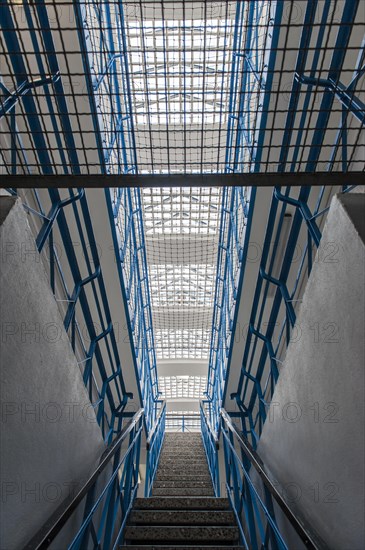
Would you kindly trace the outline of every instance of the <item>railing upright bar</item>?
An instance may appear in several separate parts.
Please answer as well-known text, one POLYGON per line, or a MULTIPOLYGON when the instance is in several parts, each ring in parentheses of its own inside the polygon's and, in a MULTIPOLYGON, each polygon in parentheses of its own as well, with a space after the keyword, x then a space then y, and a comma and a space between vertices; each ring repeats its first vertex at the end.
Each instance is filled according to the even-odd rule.
MULTIPOLYGON (((276 485, 277 485, 268 474, 262 461, 257 453, 242 433, 239 433, 227 412, 221 408, 222 431, 225 442, 230 449, 229 453, 233 459, 235 464, 240 464, 244 476, 251 486, 252 482, 249 475, 240 459, 234 446, 234 441, 236 441, 244 455, 255 469, 263 482, 265 487, 273 497, 285 516, 291 524, 306 547, 313 550, 318 549, 323 547, 321 542, 318 536, 311 533, 299 520, 282 496, 276 485)), ((279 530, 269 511, 258 496, 256 489, 255 491, 257 498, 263 507, 263 510, 269 521, 274 536, 280 543, 280 548, 287 548, 283 540, 279 530)), ((226 464, 226 469, 231 465, 226 464)), ((235 484, 236 488, 239 485, 235 484)))

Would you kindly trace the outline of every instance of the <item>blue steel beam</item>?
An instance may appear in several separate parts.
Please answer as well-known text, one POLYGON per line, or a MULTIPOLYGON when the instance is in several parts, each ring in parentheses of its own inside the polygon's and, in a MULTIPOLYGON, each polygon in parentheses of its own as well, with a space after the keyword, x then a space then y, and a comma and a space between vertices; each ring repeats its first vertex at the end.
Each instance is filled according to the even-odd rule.
MULTIPOLYGON (((365 104, 353 94, 352 88, 346 87, 339 81, 337 82, 330 78, 326 79, 316 78, 296 73, 294 78, 300 83, 308 86, 319 87, 331 91, 334 95, 341 103, 347 111, 351 112, 359 121, 363 125, 365 121, 365 104)), ((357 78, 353 83, 357 81, 357 79, 361 77, 364 71, 363 69, 359 74, 357 78)))
MULTIPOLYGON (((306 222, 309 232, 308 244, 301 263, 300 272, 303 266, 305 254, 308 253, 309 271, 311 262, 311 240, 318 246, 321 235, 314 221, 322 212, 311 213, 307 205, 310 189, 301 188, 298 200, 289 197, 289 188, 283 195, 277 187, 274 195, 269 217, 267 233, 261 265, 261 276, 264 272, 278 206, 278 199, 294 205, 296 210, 279 279, 275 282, 279 283, 264 340, 270 343, 270 352, 267 345, 263 346, 257 368, 251 393, 248 392, 248 382, 252 377, 251 372, 257 344, 257 337, 262 336, 259 329, 265 305, 268 287, 266 283, 264 292, 256 337, 252 345, 251 336, 249 332, 245 348, 242 370, 238 387, 238 391, 235 395, 239 406, 245 405, 245 415, 250 421, 250 431, 254 442, 257 442, 257 435, 254 430, 255 423, 260 421, 259 432, 260 434, 265 416, 262 412, 257 415, 254 425, 251 418, 258 398, 261 411, 262 393, 260 384, 264 371, 267 356, 273 357, 273 351, 272 340, 277 318, 282 302, 292 307, 292 294, 287 293, 284 297, 279 289, 283 287, 288 277, 295 246, 299 235, 302 221, 306 222)), ((337 80, 341 69, 354 18, 357 10, 357 3, 346 2, 329 70, 330 78, 337 80)), ((325 90, 307 163, 307 170, 314 170, 320 153, 331 110, 334 95, 331 91, 325 90)), ((298 101, 300 82, 294 79, 289 112, 281 152, 281 169, 285 170, 288 150, 290 144, 294 120, 292 114, 298 101)), ((302 47, 298 59, 298 64, 304 68, 305 59, 310 32, 310 21, 314 16, 314 3, 309 3, 307 7, 306 20, 302 35, 302 47)), ((258 301, 261 295, 262 284, 259 277, 256 289, 251 317, 251 327, 254 323, 257 312, 258 301)), ((279 228, 285 212, 285 204, 280 215, 279 228)), ((318 202, 318 209, 323 192, 323 188, 319 193, 318 202)), ((272 377, 271 395, 275 382, 272 377)), ((329 9, 329 1, 324 8, 329 9)), ((265 392, 268 384, 269 378, 265 385, 265 392)), ((297 140, 296 148, 301 143, 297 140)), ((274 259, 274 254, 271 260, 271 266, 274 259)), ((322 18, 322 28, 325 23, 322 18)))
POLYGON ((0 115, 0 120, 13 109, 22 97, 32 90, 42 86, 46 86, 50 84, 54 84, 60 77, 60 73, 58 71, 57 73, 48 77, 32 81, 27 80, 20 84, 17 89, 13 92, 11 92, 5 88, 5 86, 1 85, 1 88, 5 91, 8 96, 4 102, 1 98, 0 115))

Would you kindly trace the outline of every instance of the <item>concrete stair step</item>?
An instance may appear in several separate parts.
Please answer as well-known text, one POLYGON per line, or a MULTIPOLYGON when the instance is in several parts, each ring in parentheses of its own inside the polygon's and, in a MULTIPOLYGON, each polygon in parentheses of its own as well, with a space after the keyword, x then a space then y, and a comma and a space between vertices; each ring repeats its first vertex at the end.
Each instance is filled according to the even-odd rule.
POLYGON ((158 468, 157 473, 164 473, 162 474, 170 473, 175 470, 180 476, 191 475, 198 473, 199 475, 203 474, 208 475, 209 473, 209 469, 207 464, 201 465, 186 466, 179 465, 179 463, 173 463, 169 464, 165 464, 161 465, 161 468, 158 468))
POLYGON ((212 487, 197 487, 199 488, 194 487, 182 488, 177 487, 173 488, 165 488, 153 487, 152 491, 153 497, 160 496, 214 496, 214 492, 212 487))
POLYGON ((185 453, 191 453, 195 451, 196 451, 202 454, 204 453, 205 455, 205 450, 203 445, 193 444, 195 445, 177 444, 167 444, 165 443, 162 448, 162 452, 169 451, 173 451, 179 449, 180 452, 185 453))
POLYGON ((192 464, 207 464, 207 460, 205 456, 200 457, 198 456, 192 455, 191 458, 188 458, 179 454, 164 455, 161 453, 159 464, 164 463, 176 462, 182 464, 186 464, 184 465, 189 466, 192 464))
POLYGON ((164 481, 177 480, 175 481, 184 480, 207 481, 211 481, 211 477, 209 473, 197 474, 193 472, 185 473, 174 471, 175 472, 157 473, 155 477, 155 481, 164 481))
POLYGON ((185 469, 177 468, 173 463, 168 465, 163 466, 159 465, 156 475, 163 474, 161 475, 170 474, 173 476, 192 475, 196 474, 197 475, 209 475, 209 470, 207 464, 196 466, 193 470, 190 468, 185 469))
POLYGON ((228 498, 206 497, 156 497, 155 496, 148 498, 135 498, 133 509, 136 510, 201 510, 205 511, 212 510, 230 510, 230 504, 228 498))
POLYGON ((175 438, 180 437, 183 439, 200 439, 200 441, 202 437, 200 432, 166 432, 165 437, 165 439, 171 439, 175 438))
MULTIPOLYGON (((132 545, 120 546, 118 550, 227 550, 227 546, 222 546, 200 545, 189 546, 183 545, 174 546, 168 545, 158 545, 152 544, 154 545, 132 545)), ((240 546, 234 546, 230 545, 229 548, 233 550, 244 550, 244 547, 240 546)))
POLYGON ((178 480, 170 479, 172 480, 158 481, 154 480, 153 488, 183 488, 193 487, 200 488, 212 488, 212 484, 211 480, 206 481, 186 480, 178 480))
POLYGON ((201 460, 206 460, 206 456, 205 453, 197 452, 186 452, 182 453, 177 451, 171 451, 173 452, 167 451, 162 451, 160 457, 161 458, 175 458, 179 457, 181 459, 179 460, 185 459, 190 460, 188 459, 201 460))
MULTIPOLYGON (((227 546, 222 546, 200 545, 189 546, 183 545, 174 546, 168 545, 158 545, 152 544, 154 545, 132 545, 120 546, 118 550, 227 550, 227 546)), ((233 550, 244 550, 244 547, 240 546, 234 546, 230 545, 229 548, 233 550)))
POLYGON ((235 517, 233 512, 229 510, 220 511, 216 510, 212 511, 185 511, 178 510, 174 511, 158 510, 132 510, 128 520, 128 524, 159 525, 187 525, 191 526, 198 525, 202 526, 213 525, 218 526, 227 525, 231 526, 235 524, 235 517))
POLYGON ((147 540, 150 543, 157 543, 161 544, 166 543, 177 542, 194 544, 195 543, 207 543, 214 544, 223 542, 225 544, 237 544, 239 540, 239 532, 237 527, 233 527, 221 526, 217 527, 213 526, 195 526, 191 527, 179 526, 132 526, 128 525, 125 530, 125 539, 128 543, 133 542, 142 543, 147 540))

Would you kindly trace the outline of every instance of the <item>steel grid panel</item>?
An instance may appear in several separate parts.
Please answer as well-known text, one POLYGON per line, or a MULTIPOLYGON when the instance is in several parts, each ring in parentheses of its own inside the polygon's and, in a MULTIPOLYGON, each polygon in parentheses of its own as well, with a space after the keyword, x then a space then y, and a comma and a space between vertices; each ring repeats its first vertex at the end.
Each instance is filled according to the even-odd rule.
POLYGON ((260 172, 334 170, 364 170, 362 154, 364 116, 364 59, 363 36, 364 14, 358 1, 349 3, 344 0, 294 3, 286 1, 251 2, 175 1, 88 1, 80 2, 35 0, 32 4, 5 2, 1 5, 0 49, 3 56, 0 91, 1 162, 7 174, 54 174, 198 173, 251 172, 260 157, 260 172), (309 27, 305 17, 308 5, 313 12, 307 41, 300 43, 300 37, 309 27), (320 153, 313 164, 309 164, 312 147, 317 147, 320 153), (297 58, 304 58, 298 72, 297 58), (346 40, 338 41, 337 36, 346 34, 346 40), (323 137, 318 141, 318 131, 323 129, 323 137), (282 162, 283 147, 288 161, 282 162), (290 113, 290 126, 285 122, 290 113))

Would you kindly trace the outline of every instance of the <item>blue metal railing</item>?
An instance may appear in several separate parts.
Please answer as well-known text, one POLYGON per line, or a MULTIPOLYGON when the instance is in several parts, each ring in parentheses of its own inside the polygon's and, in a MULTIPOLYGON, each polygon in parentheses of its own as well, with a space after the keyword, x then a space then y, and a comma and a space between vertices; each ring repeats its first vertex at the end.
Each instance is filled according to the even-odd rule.
POLYGON ((238 310, 236 306, 242 282, 242 262, 244 255, 244 247, 247 224, 248 211, 250 206, 250 190, 242 187, 224 188, 223 192, 216 280, 213 315, 211 345, 209 363, 207 393, 210 402, 208 406, 209 416, 213 425, 217 430, 219 419, 219 408, 222 402, 223 398, 233 331, 236 321, 236 315, 238 310))
POLYGON ((276 520, 274 504, 280 507, 286 518, 290 523, 306 548, 314 549, 323 547, 322 542, 317 535, 304 526, 290 508, 278 490, 276 481, 272 480, 260 458, 248 442, 238 431, 226 411, 221 409, 221 424, 224 449, 227 493, 239 527, 242 545, 248 550, 258 550, 264 548, 283 550, 289 550, 288 541, 281 531, 276 520))
POLYGON ((158 465, 165 434, 166 420, 166 402, 163 402, 162 407, 149 434, 146 444, 147 452, 145 486, 145 497, 150 497, 158 465))
MULTIPOLYGON (((252 445, 256 448, 279 375, 283 356, 288 345, 297 338, 300 328, 296 324, 297 308, 301 301, 301 283, 309 277, 313 264, 315 252, 320 243, 321 233, 316 222, 326 214, 328 209, 320 209, 325 189, 313 189, 305 202, 292 197, 293 192, 288 187, 283 194, 280 189, 274 189, 265 239, 263 245, 258 278, 255 290, 237 392, 231 396, 236 402, 241 413, 243 434, 250 439, 252 445), (279 260, 275 254, 279 243, 285 238, 283 225, 288 205, 294 205, 299 216, 294 214, 288 238, 283 250, 283 257, 279 260), (309 210, 308 201, 317 203, 313 212, 309 210), (274 294, 272 303, 267 300, 271 288, 274 294), (279 275, 273 276, 274 269, 279 275), (299 244, 304 243, 303 249, 299 244)), ((334 252, 330 248, 327 255, 334 252)))
MULTIPOLYGON (((274 189, 260 264, 259 277, 256 286, 243 358, 240 379, 234 397, 241 413, 243 432, 256 448, 264 424, 269 406, 279 374, 281 361, 284 351, 289 344, 296 328, 296 310, 301 297, 300 290, 301 284, 311 273, 315 251, 319 246, 321 235, 318 225, 319 218, 329 210, 322 206, 325 194, 325 187, 319 189, 303 188, 296 190, 288 188, 283 191, 279 188, 274 189), (285 216, 289 205, 294 211, 287 242, 283 244, 283 227, 285 216), (305 241, 298 265, 294 260, 298 243, 305 241), (271 287, 274 291, 274 299, 268 312, 268 296, 271 287), (284 245, 281 259, 276 256, 279 244, 284 245), (314 204, 311 210, 309 203, 314 204), (273 275, 274 270, 278 273, 273 275)), ((339 28, 334 52, 330 65, 330 73, 334 77, 340 73, 345 53, 345 47, 351 32, 351 25, 356 13, 356 3, 346 2, 342 15, 342 24, 339 28)), ((307 162, 307 170, 314 170, 321 151, 320 143, 322 143, 333 101, 333 93, 324 93, 315 131, 307 162)), ((298 79, 294 79, 280 156, 281 171, 285 169, 289 151, 289 145, 293 136, 293 117, 299 100, 300 86, 298 79)), ((316 13, 315 4, 307 6, 296 70, 298 74, 302 74, 308 55, 307 46, 311 36, 311 24, 316 13)), ((296 144, 291 152, 292 158, 291 170, 295 169, 295 160, 300 139, 298 134, 296 144)), ((326 11, 330 10, 330 3, 326 2, 322 20, 323 31, 327 23, 326 11)), ((312 70, 314 71, 318 62, 318 51, 312 58, 312 70)), ((309 101, 311 90, 305 89, 304 101, 309 101)), ((323 33, 319 31, 317 41, 318 48, 323 38, 323 33)), ((306 118, 303 112, 302 120, 304 126, 306 118)))
MULTIPOLYGON (((279 374, 283 353, 296 331, 296 314, 301 295, 301 287, 311 272, 315 253, 321 238, 319 223, 328 210, 326 188, 315 189, 303 188, 293 189, 274 189, 260 262, 259 271, 244 349, 240 380, 234 398, 241 413, 243 432, 256 447, 279 374), (284 221, 288 219, 288 211, 290 221, 289 234, 285 235, 284 221), (295 256, 304 242, 298 261, 295 256), (266 298, 272 293, 274 297, 272 302, 266 298)), ((268 114, 283 11, 283 2, 274 3, 270 14, 258 3, 246 6, 247 12, 238 3, 232 77, 230 93, 230 113, 240 98, 243 103, 229 120, 226 156, 226 171, 239 172, 250 162, 252 171, 260 171, 266 136, 266 122, 268 114), (256 85, 260 87, 260 104, 254 126, 250 117, 253 111, 245 102, 256 85), (255 23, 261 17, 272 30, 261 40, 260 55, 255 48, 257 41, 255 23), (265 78, 258 81, 254 68, 248 60, 251 52, 261 56, 259 63, 264 63, 265 78), (243 38, 241 20, 247 16, 248 27, 243 38), (245 70, 242 75, 239 70, 239 62, 245 70)), ((230 205, 226 194, 223 204, 215 302, 207 394, 209 400, 210 417, 217 431, 219 424, 219 410, 226 399, 227 385, 242 283, 247 263, 247 253, 257 191, 252 188, 245 213, 245 228, 237 247, 240 273, 237 284, 229 286, 234 279, 230 257, 234 241, 229 219, 235 216, 234 199, 230 205)), ((305 133, 310 102, 313 92, 311 85, 296 76, 292 83, 282 142, 279 151, 279 171, 295 171, 301 150, 301 140, 305 133), (299 99, 303 104, 297 117, 299 99), (300 127, 294 131, 295 124, 300 127)), ((311 62, 310 75, 318 70, 321 49, 332 3, 325 0, 322 12, 317 12, 317 2, 305 3, 304 20, 294 74, 301 75, 307 71, 306 64, 311 62), (313 56, 309 55, 314 20, 318 27, 313 56)), ((329 65, 329 77, 337 82, 340 75, 358 6, 357 2, 345 1, 329 65)), ((305 170, 314 171, 318 162, 335 95, 333 88, 325 87, 313 130, 313 139, 308 145, 308 153, 305 170)), ((362 106, 358 103, 342 101, 343 108, 347 108, 329 159, 328 170, 332 170, 338 149, 341 144, 343 159, 347 159, 347 127, 343 120, 352 114, 358 121, 362 106)), ((353 79, 356 83, 362 74, 364 53, 362 47, 353 79)))
MULTIPOLYGON (((119 2, 112 7, 108 2, 102 3, 92 1, 76 6, 79 21, 84 29, 80 37, 86 48, 86 62, 90 83, 90 94, 93 99, 103 154, 104 173, 137 173, 137 159, 133 123, 123 5, 119 2)), ((106 200, 113 217, 112 227, 116 240, 116 252, 122 266, 122 291, 125 299, 130 340, 133 345, 133 354, 145 411, 147 430, 154 424, 158 410, 158 389, 155 351, 150 302, 150 298, 140 191, 135 189, 115 189, 110 193, 106 191, 106 200)))
MULTIPOLYGON (((83 189, 62 191, 50 188, 46 193, 39 190, 21 193, 21 198, 31 216, 36 235, 36 250, 42 253, 48 270, 51 288, 54 293, 64 320, 64 324, 83 375, 84 382, 105 440, 110 441, 114 434, 119 432, 122 416, 131 395, 126 392, 122 372, 122 367, 117 347, 117 339, 111 319, 110 310, 86 195, 83 189), (72 237, 68 224, 71 218, 76 229, 72 237), (80 246, 81 257, 75 246, 80 246)), ((72 116, 69 111, 63 79, 58 77, 60 70, 46 4, 41 1, 36 3, 34 10, 26 3, 22 6, 28 32, 34 51, 34 70, 41 76, 36 86, 43 91, 42 103, 35 93, 35 87, 29 84, 32 80, 27 69, 27 52, 24 48, 14 11, 9 3, 2 3, 0 7, 0 23, 4 42, 9 52, 7 62, 12 69, 17 87, 16 101, 6 104, 7 116, 11 118, 12 151, 7 162, 12 173, 31 172, 28 163, 37 165, 40 173, 52 174, 59 170, 66 174, 79 174, 81 161, 72 130, 72 116), (23 119, 32 140, 32 152, 24 149, 17 124, 18 117, 23 119), (42 125, 44 116, 48 117, 54 139, 51 146, 48 134, 44 132, 42 125)), ((102 155, 100 160, 103 167, 102 155)))
POLYGON ((116 550, 123 542, 123 535, 127 519, 137 493, 139 478, 139 463, 141 442, 143 430, 143 409, 140 409, 129 421, 102 455, 98 466, 83 486, 66 506, 61 505, 62 511, 56 520, 53 516, 26 546, 27 550, 43 550, 49 547, 53 541, 57 547, 67 548, 69 550, 81 550, 85 548, 102 548, 106 550, 116 550), (83 519, 81 525, 75 533, 75 515, 83 511, 83 519), (58 535, 62 536, 62 540, 57 539, 58 535))
POLYGON ((272 64, 275 57, 275 51, 271 53, 271 47, 275 45, 272 30, 273 24, 278 25, 282 9, 281 3, 276 7, 276 2, 271 3, 261 0, 253 2, 237 2, 234 32, 232 63, 229 96, 229 113, 227 131, 225 167, 226 172, 241 172, 244 165, 249 165, 254 161, 257 135, 257 130, 260 126, 260 113, 265 110, 263 104, 263 99, 270 89, 272 76, 272 64))
POLYGON ((171 412, 167 413, 166 418, 166 431, 175 432, 201 432, 200 413, 186 412, 180 411, 182 412, 171 412))
MULTIPOLYGON (((268 6, 267 2, 260 1, 248 3, 237 2, 233 47, 232 68, 229 97, 229 111, 226 148, 226 172, 240 172, 245 164, 253 162, 259 155, 256 150, 259 141, 257 136, 259 127, 264 127, 268 110, 267 105, 272 82, 278 36, 268 30, 273 23, 278 30, 282 12, 281 3, 268 6), (251 102, 256 101, 256 108, 251 102)), ((220 409, 224 399, 237 320, 237 316, 244 272, 244 259, 246 258, 251 226, 256 190, 248 188, 225 188, 223 192, 221 213, 220 232, 210 354, 208 374, 207 395, 209 402, 209 416, 215 429, 218 430, 220 409)))
POLYGON ((126 39, 123 6, 121 2, 115 3, 92 1, 75 4, 80 34, 80 39, 84 45, 85 61, 88 70, 90 89, 89 93, 93 101, 92 109, 96 116, 98 131, 100 137, 104 168, 104 173, 137 173, 137 162, 132 112, 126 39))
POLYGON ((133 345, 134 354, 141 392, 145 410, 147 429, 150 430, 156 418, 158 410, 158 385, 155 350, 150 301, 150 296, 142 214, 141 198, 139 189, 115 189, 112 198, 112 207, 114 223, 117 239, 118 257, 121 263, 125 298, 127 306, 126 312, 130 334, 130 340, 133 345))
POLYGON ((36 234, 35 241, 35 251, 42 253, 45 267, 47 268, 51 287, 63 318, 64 327, 69 336, 71 345, 77 359, 90 400, 105 441, 110 442, 114 434, 119 432, 123 415, 129 399, 134 396, 126 391, 117 344, 117 336, 112 322, 108 299, 100 263, 99 251, 95 239, 86 196, 83 190, 76 192, 69 190, 63 193, 63 199, 57 189, 49 189, 42 197, 38 190, 20 196, 26 210, 30 213, 36 234), (72 210, 67 215, 73 217, 77 231, 77 240, 71 235, 66 218, 65 209, 72 210), (82 256, 76 250, 81 244, 82 256), (55 241, 55 231, 58 237, 55 241))
POLYGON ((219 447, 219 441, 213 429, 212 428, 205 409, 207 402, 201 400, 200 405, 200 415, 202 439, 206 455, 215 495, 216 497, 220 497, 220 488, 219 465, 218 451, 219 447))

